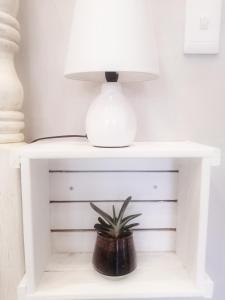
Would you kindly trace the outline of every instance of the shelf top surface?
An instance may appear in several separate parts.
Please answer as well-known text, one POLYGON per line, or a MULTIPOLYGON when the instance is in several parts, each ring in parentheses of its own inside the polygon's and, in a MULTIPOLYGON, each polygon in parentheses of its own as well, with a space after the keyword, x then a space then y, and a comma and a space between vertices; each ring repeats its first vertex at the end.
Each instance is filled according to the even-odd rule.
POLYGON ((62 141, 43 141, 27 145, 23 147, 19 154, 21 158, 40 159, 47 159, 80 158, 209 158, 219 162, 220 154, 219 149, 200 144, 189 142, 137 142, 129 147, 121 148, 100 148, 94 147, 87 142, 79 142, 72 140, 62 141))
MULTIPOLYGON (((134 272, 121 278, 112 278, 101 275, 94 270, 91 261, 92 253, 74 254, 70 253, 66 254, 54 254, 51 258, 49 262, 38 286, 34 293, 35 299, 61 299, 65 300, 70 299, 126 299, 143 299, 171 297, 199 297, 211 294, 211 280, 208 291, 207 285, 201 288, 197 288, 191 278, 187 270, 183 265, 175 253, 152 253, 144 252, 138 254, 138 267, 134 272)), ((208 280, 204 277, 204 281, 208 280)))

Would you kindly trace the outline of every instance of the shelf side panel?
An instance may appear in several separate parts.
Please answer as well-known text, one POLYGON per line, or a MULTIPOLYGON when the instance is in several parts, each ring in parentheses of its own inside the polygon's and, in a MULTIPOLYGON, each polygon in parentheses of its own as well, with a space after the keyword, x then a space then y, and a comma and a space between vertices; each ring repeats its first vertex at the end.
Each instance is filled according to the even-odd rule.
POLYGON ((24 231, 26 266, 28 290, 29 292, 33 292, 36 288, 39 282, 48 260, 51 254, 50 238, 49 225, 50 227, 49 208, 49 183, 48 164, 47 160, 33 160, 23 159, 21 163, 22 192, 23 204, 23 213, 24 231))
POLYGON ((190 160, 186 159, 182 164, 180 170, 178 186, 179 186, 178 193, 179 202, 178 204, 177 237, 177 254, 182 260, 184 264, 188 269, 193 279, 200 288, 204 285, 205 275, 205 263, 206 243, 207 233, 208 211, 209 189, 210 165, 209 159, 194 159, 190 160))

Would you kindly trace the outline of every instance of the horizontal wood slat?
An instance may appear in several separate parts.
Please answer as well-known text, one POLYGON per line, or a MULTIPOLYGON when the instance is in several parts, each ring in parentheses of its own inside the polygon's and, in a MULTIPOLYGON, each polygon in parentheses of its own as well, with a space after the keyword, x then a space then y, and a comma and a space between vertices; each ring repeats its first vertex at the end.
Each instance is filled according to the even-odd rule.
MULTIPOLYGON (((88 203, 79 203, 52 203, 50 211, 51 215, 51 229, 92 229, 94 224, 97 222, 98 215, 93 210, 88 203)), ((177 202, 145 202, 147 203, 139 202, 132 203, 127 207, 126 215, 131 214, 142 213, 142 216, 138 217, 135 221, 141 224, 138 228, 152 229, 157 228, 176 228, 176 218, 177 202)), ((99 207, 108 213, 112 213, 112 203, 103 202, 98 204, 99 207)), ((115 203, 116 210, 118 212, 121 206, 121 203, 115 203)))
POLYGON ((142 200, 173 200, 177 199, 177 181, 178 173, 164 172, 130 172, 96 172, 62 173, 50 173, 50 200, 55 201, 94 200, 123 200, 130 195, 135 199, 142 200))
MULTIPOLYGON (((55 232, 51 233, 52 239, 52 247, 54 253, 77 252, 93 252, 96 238, 96 232, 55 232)), ((135 246, 137 251, 145 252, 150 251, 175 251, 176 231, 135 231, 134 236, 135 246)))
MULTIPOLYGON (((92 202, 99 203, 122 203, 125 201, 123 200, 93 200, 95 201, 89 200, 70 200, 72 201, 66 200, 57 200, 59 201, 50 200, 50 204, 69 203, 88 203, 92 202)), ((136 200, 132 199, 132 203, 138 202, 141 203, 156 203, 160 202, 171 203, 176 203, 179 201, 177 200, 136 200)))

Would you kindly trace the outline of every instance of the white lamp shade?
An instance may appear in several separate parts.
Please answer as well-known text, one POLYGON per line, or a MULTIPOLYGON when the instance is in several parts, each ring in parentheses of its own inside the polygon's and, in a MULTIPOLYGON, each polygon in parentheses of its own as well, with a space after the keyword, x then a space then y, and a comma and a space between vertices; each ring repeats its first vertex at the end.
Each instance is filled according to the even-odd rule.
POLYGON ((105 82, 105 72, 119 72, 119 82, 144 81, 154 79, 158 76, 158 60, 154 35, 148 0, 76 0, 74 15, 65 72, 65 76, 72 79, 105 82))

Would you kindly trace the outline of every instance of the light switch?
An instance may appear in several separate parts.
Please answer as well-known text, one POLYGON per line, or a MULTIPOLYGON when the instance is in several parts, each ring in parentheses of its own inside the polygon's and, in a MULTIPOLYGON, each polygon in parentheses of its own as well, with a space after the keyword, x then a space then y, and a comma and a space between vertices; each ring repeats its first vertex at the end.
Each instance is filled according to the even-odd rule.
POLYGON ((185 29, 184 52, 186 54, 216 54, 219 52, 220 40, 221 20, 222 4, 222 0, 186 0, 186 12, 185 29))

